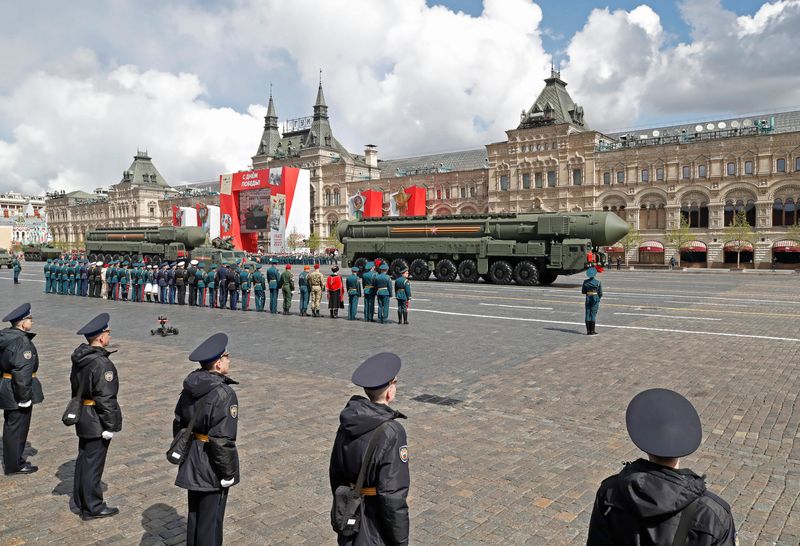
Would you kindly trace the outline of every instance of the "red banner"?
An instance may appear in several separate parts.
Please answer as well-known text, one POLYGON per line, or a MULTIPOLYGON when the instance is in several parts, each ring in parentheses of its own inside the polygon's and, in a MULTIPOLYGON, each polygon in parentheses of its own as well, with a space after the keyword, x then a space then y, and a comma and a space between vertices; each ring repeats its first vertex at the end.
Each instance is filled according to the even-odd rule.
POLYGON ((424 188, 416 186, 412 186, 403 190, 409 197, 406 207, 402 214, 404 216, 422 216, 426 215, 426 191, 424 188))
POLYGON ((181 226, 181 216, 182 212, 179 206, 173 205, 171 208, 172 226, 181 226))
POLYGON ((361 191, 361 194, 365 200, 363 212, 363 217, 367 218, 372 217, 381 217, 383 214, 383 193, 376 190, 369 189, 361 191))

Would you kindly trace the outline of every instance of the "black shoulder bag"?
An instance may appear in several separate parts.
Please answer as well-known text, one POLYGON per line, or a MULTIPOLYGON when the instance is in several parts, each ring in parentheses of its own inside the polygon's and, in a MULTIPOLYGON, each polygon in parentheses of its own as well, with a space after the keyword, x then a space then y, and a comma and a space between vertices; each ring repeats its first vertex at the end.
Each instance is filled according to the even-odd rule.
MULTIPOLYGON (((66 426, 73 426, 77 424, 80 418, 84 396, 85 384, 82 389, 80 385, 76 396, 70 399, 62 416, 62 423, 66 426)), ((96 356, 92 364, 88 374, 89 382, 97 364, 97 360, 100 356, 96 356)))
POLYGON ((166 453, 166 457, 169 462, 176 465, 182 464, 188 455, 191 444, 193 440, 194 428, 194 424, 197 416, 204 407, 200 405, 205 402, 210 395, 223 385, 219 385, 204 395, 195 402, 194 406, 194 410, 187 426, 179 430, 166 453))
POLYGON ((340 485, 335 489, 331 514, 331 523, 334 530, 341 535, 348 537, 359 533, 362 514, 362 504, 363 496, 361 492, 366 475, 366 471, 374 453, 381 432, 390 421, 386 421, 374 429, 365 453, 355 485, 340 485))
POLYGON ((680 512, 680 519, 678 528, 672 542, 672 546, 685 546, 687 541, 691 523, 699 507, 702 496, 695 499, 680 512))

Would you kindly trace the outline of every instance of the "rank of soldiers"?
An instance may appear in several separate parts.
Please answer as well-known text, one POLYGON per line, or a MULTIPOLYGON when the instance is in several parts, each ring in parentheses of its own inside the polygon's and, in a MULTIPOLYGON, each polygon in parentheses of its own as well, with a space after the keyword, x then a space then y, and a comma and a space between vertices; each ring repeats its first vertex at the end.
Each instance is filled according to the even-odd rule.
POLYGON ((89 261, 85 259, 48 259, 44 267, 45 293, 135 302, 145 302, 247 311, 278 313, 279 299, 282 299, 282 314, 290 314, 294 292, 299 289, 299 310, 301 316, 320 317, 323 296, 327 296, 329 317, 338 318, 339 310, 348 307, 347 320, 359 320, 359 301, 363 298, 363 321, 388 324, 391 297, 397 300, 397 324, 409 324, 408 315, 412 293, 408 270, 404 268, 394 279, 388 275, 389 265, 378 260, 365 264, 363 271, 354 266, 346 277, 340 276, 338 266, 333 265, 327 279, 319 270, 319 264, 303 266, 303 270, 295 279, 291 264, 285 264, 282 273, 276 266, 278 260, 270 259, 269 267, 264 271, 261 263, 243 265, 235 263, 211 264, 207 267, 196 260, 153 264, 115 260, 108 263, 89 261))

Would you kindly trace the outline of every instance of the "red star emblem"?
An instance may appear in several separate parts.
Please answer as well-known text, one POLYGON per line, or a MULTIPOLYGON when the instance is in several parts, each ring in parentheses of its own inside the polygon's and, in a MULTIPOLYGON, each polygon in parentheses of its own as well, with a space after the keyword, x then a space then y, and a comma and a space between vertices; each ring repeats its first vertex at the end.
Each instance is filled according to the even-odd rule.
POLYGON ((430 233, 433 235, 435 235, 437 233, 438 229, 437 227, 431 227, 430 229, 430 233))

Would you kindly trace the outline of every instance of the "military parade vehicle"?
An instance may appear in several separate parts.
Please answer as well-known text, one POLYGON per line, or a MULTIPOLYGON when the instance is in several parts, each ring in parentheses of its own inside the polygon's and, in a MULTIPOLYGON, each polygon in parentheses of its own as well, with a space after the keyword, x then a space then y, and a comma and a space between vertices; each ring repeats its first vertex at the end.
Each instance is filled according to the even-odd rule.
POLYGON ((5 266, 10 269, 13 265, 13 256, 8 250, 4 248, 0 248, 0 267, 5 266))
POLYGON ((474 215, 373 218, 340 222, 337 227, 339 239, 344 245, 343 259, 346 266, 363 266, 366 262, 380 259, 389 264, 391 275, 396 276, 401 269, 408 268, 411 279, 426 280, 433 274, 440 281, 476 282, 481 278, 494 284, 545 285, 553 283, 559 275, 569 275, 586 270, 592 262, 605 265, 607 258, 601 247, 613 245, 628 233, 629 225, 613 212, 575 212, 571 213, 506 213, 474 215))
POLYGON ((58 259, 63 253, 62 249, 57 248, 50 244, 30 244, 28 245, 23 245, 22 250, 26 261, 44 261, 48 259, 58 259))

